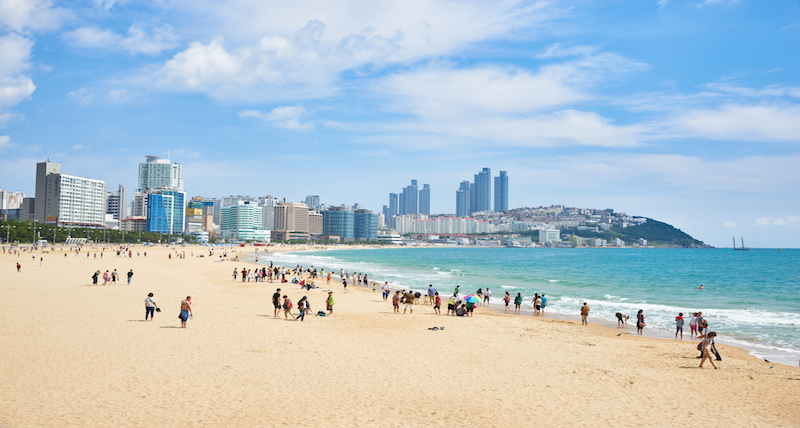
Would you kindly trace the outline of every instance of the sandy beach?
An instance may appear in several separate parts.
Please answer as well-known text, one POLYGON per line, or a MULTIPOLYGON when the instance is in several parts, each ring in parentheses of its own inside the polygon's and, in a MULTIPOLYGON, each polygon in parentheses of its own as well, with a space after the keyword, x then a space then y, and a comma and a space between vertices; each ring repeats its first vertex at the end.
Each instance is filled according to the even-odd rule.
MULTIPOLYGON (((769 364, 731 346, 718 346, 725 359, 715 371, 708 362, 699 370, 695 341, 673 341, 635 336, 635 326, 622 331, 597 325, 582 327, 577 313, 574 321, 506 315, 480 307, 473 318, 437 316, 429 305, 416 306, 413 315, 393 315, 391 303, 384 303, 379 292, 357 288, 345 294, 337 281, 306 293, 298 285, 232 281, 232 269, 253 265, 245 262, 219 261, 220 250, 211 258, 204 247, 179 247, 188 257, 170 259, 167 247, 133 247, 133 258, 118 257, 110 249, 95 258, 58 251, 20 255, 0 254, 0 344, 0 427, 105 427, 440 426, 639 426, 670 427, 684 424, 735 427, 800 427, 800 368, 769 364), (271 296, 279 286, 295 302, 307 294, 314 312, 324 308, 325 287, 334 290, 335 309, 333 317, 307 316, 303 323, 273 317, 271 296), (115 285, 92 285, 92 272, 117 269, 122 280, 115 285), (151 291, 162 310, 152 322, 144 322, 144 299, 151 291), (180 330, 179 302, 191 294, 194 318, 180 330), (125 273, 134 270, 133 284, 126 284, 125 273)), ((251 247, 237 249, 238 254, 254 252, 251 247)))

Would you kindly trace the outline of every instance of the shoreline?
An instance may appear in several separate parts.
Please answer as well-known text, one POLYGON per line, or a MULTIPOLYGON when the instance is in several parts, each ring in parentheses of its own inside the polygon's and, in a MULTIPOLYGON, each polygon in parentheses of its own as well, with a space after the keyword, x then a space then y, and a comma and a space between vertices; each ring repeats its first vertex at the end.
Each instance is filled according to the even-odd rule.
MULTIPOLYGON (((796 355, 789 350, 777 350, 754 341, 753 345, 748 346, 746 342, 755 340, 748 337, 738 338, 734 336, 719 332, 716 341, 719 349, 733 349, 735 353, 741 352, 758 361, 780 364, 787 367, 800 367, 800 355, 796 355), (733 341, 738 343, 729 343, 733 341)), ((691 331, 687 319, 684 331, 686 339, 674 339, 674 331, 657 326, 647 326, 642 337, 674 341, 680 343, 686 341, 696 345, 700 339, 690 338, 691 331)), ((631 334, 630 330, 617 328, 616 320, 589 316, 589 321, 593 324, 598 324, 613 331, 627 333, 633 336, 638 336, 635 327, 635 317, 631 334)), ((572 316, 561 313, 550 313, 544 318, 549 318, 579 323, 579 315, 572 316)), ((366 246, 362 248, 329 248, 324 251, 342 251, 353 250, 395 248, 384 246, 366 246)), ((508 315, 503 313, 502 301, 494 295, 492 305, 497 306, 490 308, 502 315, 508 315)), ((524 302, 521 316, 532 316, 533 308, 528 306, 528 302, 524 302)), ((299 253, 315 250, 293 251, 286 251, 299 253)), ((430 246, 428 247, 413 247, 416 248, 440 248, 430 246)), ((426 290, 414 290, 425 294, 426 290)), ((446 297, 443 293, 442 300, 446 301, 446 297)), ((393 286, 393 290, 401 289, 393 286)), ((333 275, 338 278, 338 274, 333 275)))

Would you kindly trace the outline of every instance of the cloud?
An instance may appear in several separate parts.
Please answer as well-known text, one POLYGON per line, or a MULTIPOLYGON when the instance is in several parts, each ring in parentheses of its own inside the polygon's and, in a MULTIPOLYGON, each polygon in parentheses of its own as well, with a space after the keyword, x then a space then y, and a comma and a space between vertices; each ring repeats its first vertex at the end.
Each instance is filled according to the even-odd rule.
POLYGON ((534 56, 537 58, 543 59, 556 58, 561 58, 573 56, 588 56, 598 51, 600 47, 581 45, 569 47, 562 47, 560 43, 554 43, 546 48, 545 51, 534 56))
POLYGON ((723 226, 729 228, 735 228, 737 225, 737 223, 733 221, 728 221, 724 223, 723 222, 723 226))
POLYGON ((747 105, 729 104, 713 109, 697 109, 688 111, 672 120, 671 126, 677 132, 689 136, 697 136, 714 140, 733 141, 753 141, 800 142, 800 105, 747 105))
POLYGON ((73 145, 71 149, 74 150, 80 150, 84 148, 84 146, 79 144, 75 144, 77 145, 73 145))
POLYGON ((114 6, 119 4, 123 4, 127 3, 127 0, 93 0, 93 3, 95 7, 103 9, 107 11, 111 9, 114 6))
POLYGON ((216 18, 187 48, 163 63, 143 68, 136 74, 117 83, 151 90, 203 93, 216 100, 230 101, 271 102, 330 97, 341 90, 341 73, 348 71, 360 72, 362 67, 383 67, 409 64, 429 58, 457 53, 475 43, 491 40, 534 36, 522 33, 543 29, 551 22, 564 16, 566 12, 550 3, 515 0, 504 2, 477 1, 454 4, 447 0, 389 0, 372 4, 367 8, 358 0, 346 0, 334 6, 322 0, 298 2, 256 2, 237 0, 223 4, 202 0, 190 2, 175 0, 169 6, 179 9, 185 8, 196 16, 212 16, 216 18))
POLYGON ((149 29, 145 24, 135 24, 130 27, 125 35, 118 34, 108 30, 102 30, 95 27, 82 27, 64 34, 64 39, 73 46, 85 48, 101 48, 125 50, 133 54, 142 54, 155 55, 177 46, 178 38, 172 26, 166 25, 149 29))
POLYGON ((664 8, 667 4, 669 0, 658 0, 657 3, 657 5, 659 8, 660 9, 664 8))
POLYGON ((300 106, 282 106, 274 109, 267 113, 254 110, 246 110, 239 113, 239 117, 245 118, 248 117, 258 118, 271 123, 275 126, 292 130, 309 130, 313 128, 313 123, 300 123, 299 118, 306 113, 305 109, 300 106))
POLYGON ((50 0, 5 0, 0 2, 0 30, 7 30, 25 34, 29 31, 35 31, 50 30, 58 28, 64 20, 71 18, 73 15, 69 10, 62 8, 54 7, 54 1, 50 0))
POLYGON ((0 37, 0 123, 4 123, 10 120, 14 115, 6 110, 16 105, 24 100, 29 99, 36 88, 31 79, 23 73, 32 67, 29 62, 33 41, 18 34, 13 33, 0 37))
POLYGON ((770 217, 766 218, 757 218, 755 222, 757 226, 785 226, 800 223, 800 217, 796 216, 785 216, 787 217, 779 218, 775 219, 770 217))
POLYGON ((0 152, 1 152, 11 147, 12 145, 10 142, 10 136, 6 135, 2 136, 0 136, 0 152))

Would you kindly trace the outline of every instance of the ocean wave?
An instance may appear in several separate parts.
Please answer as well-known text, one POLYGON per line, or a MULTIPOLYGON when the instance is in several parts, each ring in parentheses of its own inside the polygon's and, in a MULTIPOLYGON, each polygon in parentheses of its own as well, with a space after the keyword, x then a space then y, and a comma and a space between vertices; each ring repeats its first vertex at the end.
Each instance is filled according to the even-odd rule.
POLYGON ((555 280, 547 279, 548 282, 553 283, 557 283, 562 281, 560 280, 555 280))

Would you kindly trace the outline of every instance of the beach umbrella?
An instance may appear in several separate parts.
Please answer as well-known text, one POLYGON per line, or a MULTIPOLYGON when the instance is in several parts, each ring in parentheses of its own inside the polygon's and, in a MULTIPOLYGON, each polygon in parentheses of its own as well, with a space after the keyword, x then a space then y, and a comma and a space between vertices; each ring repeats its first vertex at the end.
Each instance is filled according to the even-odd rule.
POLYGON ((478 296, 474 295, 468 295, 463 298, 464 301, 468 303, 473 303, 473 304, 482 302, 481 301, 481 300, 478 296))

